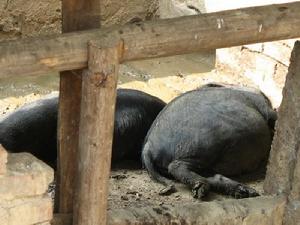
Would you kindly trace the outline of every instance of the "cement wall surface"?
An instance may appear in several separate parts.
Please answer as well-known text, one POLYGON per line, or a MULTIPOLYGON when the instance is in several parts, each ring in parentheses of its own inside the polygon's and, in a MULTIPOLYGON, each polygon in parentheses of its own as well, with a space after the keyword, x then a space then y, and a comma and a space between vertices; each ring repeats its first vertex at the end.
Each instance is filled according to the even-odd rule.
MULTIPOLYGON (((61 32, 61 0, 0 0, 0 40, 14 39, 15 38, 33 36, 53 34, 61 32)), ((102 19, 102 24, 106 26, 114 24, 119 24, 129 22, 133 20, 140 19, 144 20, 156 17, 158 5, 156 0, 126 0, 122 1, 114 0, 103 0, 102 19)))
MULTIPOLYGON (((291 39, 292 40, 287 40, 264 43, 260 43, 251 45, 247 45, 217 50, 216 63, 217 70, 222 70, 228 73, 235 74, 239 74, 249 79, 270 98, 275 108, 278 108, 282 100, 282 89, 284 85, 286 74, 287 74, 290 56, 295 40, 291 39)), ((286 3, 291 2, 295 2, 295 0, 255 0, 251 1, 233 0, 226 2, 226 4, 221 0, 204 0, 204 5, 207 12, 214 12, 239 8, 258 6, 264 5, 286 3)))

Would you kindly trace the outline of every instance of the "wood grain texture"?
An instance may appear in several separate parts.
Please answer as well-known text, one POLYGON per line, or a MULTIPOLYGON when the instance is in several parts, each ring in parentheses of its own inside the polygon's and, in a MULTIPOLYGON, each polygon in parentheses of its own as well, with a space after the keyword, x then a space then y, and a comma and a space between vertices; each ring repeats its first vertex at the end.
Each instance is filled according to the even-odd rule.
MULTIPOLYGON (((80 112, 81 92, 82 74, 82 70, 78 69, 79 70, 65 71, 60 73, 60 86, 59 109, 58 138, 59 142, 58 153, 59 158, 58 163, 57 183, 58 183, 56 195, 56 211, 63 213, 68 213, 73 211, 73 195, 75 174, 75 170, 77 162, 78 142, 78 136, 80 112)), ((63 33, 91 29, 100 27, 100 0, 62 0, 62 29, 63 33)), ((73 56, 63 56, 64 60, 69 57, 72 58, 73 56)), ((74 68, 65 68, 69 70, 74 68)), ((49 61, 51 65, 51 60, 49 61)))
POLYGON ((82 70, 74 70, 72 71, 65 71, 60 73, 60 86, 59 103, 58 126, 58 151, 57 182, 55 203, 55 211, 63 213, 69 213, 73 211, 73 195, 75 175, 75 171, 77 160, 79 129, 80 109, 82 77, 82 70))
POLYGON ((270 41, 300 37, 300 2, 256 7, 233 10, 165 20, 151 21, 108 28, 100 30, 92 30, 49 37, 42 37, 35 39, 5 42, 0 44, 0 76, 33 74, 38 74, 53 71, 58 71, 83 68, 87 66, 87 42, 90 40, 100 40, 112 34, 118 34, 124 45, 121 57, 121 61, 125 61, 159 57, 172 55, 189 53, 206 50, 260 42, 270 41))
POLYGON ((78 166, 76 184, 76 190, 74 198, 73 225, 99 225, 106 224, 107 210, 108 184, 111 162, 112 143, 114 126, 114 119, 119 60, 119 41, 115 42, 101 43, 89 42, 89 54, 88 69, 83 73, 82 93, 81 110, 79 134, 79 145, 78 166))

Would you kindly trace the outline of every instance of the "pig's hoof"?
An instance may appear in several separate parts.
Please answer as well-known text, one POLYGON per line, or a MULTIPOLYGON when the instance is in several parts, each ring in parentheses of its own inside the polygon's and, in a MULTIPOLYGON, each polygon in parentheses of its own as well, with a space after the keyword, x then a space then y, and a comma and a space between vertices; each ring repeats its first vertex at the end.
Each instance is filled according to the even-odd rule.
POLYGON ((199 182, 198 181, 192 189, 192 196, 195 198, 200 199, 207 195, 207 194, 209 191, 210 187, 208 183, 199 182))
POLYGON ((174 185, 169 185, 164 188, 160 190, 159 195, 165 196, 170 195, 171 195, 171 194, 176 192, 176 189, 174 185))
POLYGON ((256 197, 259 196, 258 192, 254 189, 250 187, 245 186, 245 185, 240 184, 238 185, 237 185, 235 189, 230 192, 230 195, 237 199, 244 198, 252 197, 256 197))

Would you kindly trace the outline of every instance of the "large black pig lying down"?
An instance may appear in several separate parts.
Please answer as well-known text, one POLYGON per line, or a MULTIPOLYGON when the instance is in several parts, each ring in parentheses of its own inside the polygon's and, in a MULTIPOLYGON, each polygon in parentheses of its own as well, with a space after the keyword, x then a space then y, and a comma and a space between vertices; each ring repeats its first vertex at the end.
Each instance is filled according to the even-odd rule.
POLYGON ((165 107, 157 117, 149 130, 143 146, 142 156, 143 162, 151 177, 166 186, 160 194, 167 194, 176 191, 171 178, 185 184, 190 187, 195 198, 201 198, 207 194, 209 190, 238 198, 253 197, 258 195, 257 191, 227 177, 251 172, 266 164, 270 149, 274 130, 274 126, 277 116, 268 98, 258 90, 233 86, 217 84, 208 84, 196 90, 188 92, 176 98, 165 107))
MULTIPOLYGON (((30 152, 38 158, 55 168, 57 155, 57 125, 58 103, 58 96, 52 96, 28 104, 13 112, 0 121, 0 143, 10 152, 30 152)), ((128 89, 117 89, 117 95, 115 119, 112 158, 112 166, 115 166, 116 163, 123 160, 129 160, 140 161, 140 157, 143 141, 146 134, 153 121, 165 105, 163 101, 155 97, 140 91, 128 89)))

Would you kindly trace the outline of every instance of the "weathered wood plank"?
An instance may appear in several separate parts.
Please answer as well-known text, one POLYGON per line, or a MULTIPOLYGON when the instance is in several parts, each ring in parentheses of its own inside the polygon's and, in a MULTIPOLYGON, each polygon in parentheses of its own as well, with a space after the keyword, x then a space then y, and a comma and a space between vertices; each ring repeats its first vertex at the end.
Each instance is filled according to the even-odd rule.
POLYGON ((75 175, 75 171, 77 160, 79 129, 80 110, 82 75, 82 70, 75 70, 71 71, 67 71, 61 72, 60 81, 59 107, 58 122, 58 147, 57 178, 56 198, 55 199, 55 211, 62 213, 69 213, 73 211, 73 196, 75 175))
MULTIPOLYGON (((108 211, 108 225, 128 225, 132 224, 137 225, 154 225, 177 224, 187 224, 208 225, 206 224, 231 225, 282 225, 283 214, 285 205, 285 198, 276 196, 276 197, 265 197, 237 200, 230 200, 194 203, 187 205, 168 206, 168 205, 163 206, 139 208, 133 208, 112 210, 108 211)), ((51 225, 71 225, 73 216, 69 215, 55 214, 51 225)))
POLYGON ((0 44, 0 76, 6 76, 20 74, 38 74, 55 70, 58 71, 82 68, 87 65, 87 44, 88 40, 99 40, 113 33, 118 34, 123 43, 123 51, 121 57, 121 61, 135 60, 195 52, 212 49, 261 42, 300 37, 300 2, 249 8, 248 8, 205 14, 194 16, 132 24, 99 30, 93 30, 42 38, 26 40, 6 42, 0 44))
POLYGON ((88 69, 83 73, 82 94, 80 123, 79 132, 79 145, 78 164, 75 195, 74 200, 73 225, 101 225, 106 223, 108 188, 108 184, 111 162, 112 141, 114 126, 114 118, 116 94, 119 60, 119 41, 112 41, 111 38, 105 45, 90 41, 89 46, 88 69))
MULTIPOLYGON (((58 151, 59 158, 58 165, 58 171, 57 176, 58 184, 56 196, 56 210, 62 213, 68 213, 73 211, 73 195, 75 174, 75 170, 77 161, 78 139, 79 122, 80 114, 81 89, 82 77, 82 70, 74 70, 72 71, 65 71, 60 73, 59 119, 58 128, 58 138, 59 142, 58 151)), ((62 29, 63 33, 75 31, 91 29, 100 27, 100 0, 62 0, 62 29)))

